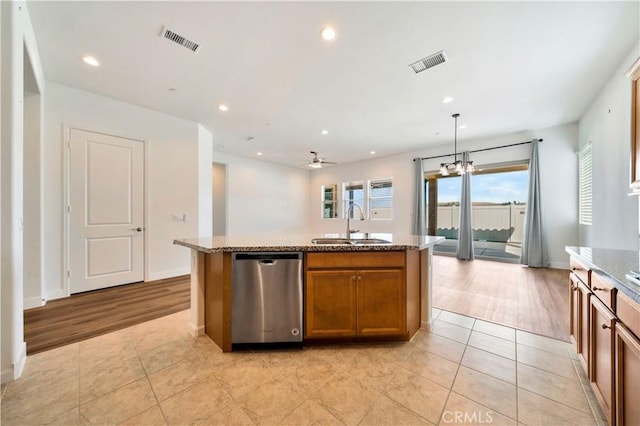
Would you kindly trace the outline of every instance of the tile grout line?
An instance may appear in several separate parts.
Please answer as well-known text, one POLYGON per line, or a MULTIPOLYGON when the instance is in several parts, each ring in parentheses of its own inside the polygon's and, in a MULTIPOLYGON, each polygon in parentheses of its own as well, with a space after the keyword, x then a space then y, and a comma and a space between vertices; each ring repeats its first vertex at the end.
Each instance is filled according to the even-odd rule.
MULTIPOLYGON (((456 372, 449 388, 448 391, 447 397, 439 415, 438 420, 438 425, 441 423, 443 415, 447 406, 450 396, 453 391, 453 388, 455 384, 456 379, 462 365, 462 361, 466 352, 471 335, 471 331, 466 340, 465 346, 459 362, 457 363, 457 367, 456 372)), ((440 313, 444 312, 442 309, 440 313)), ((475 318, 474 323, 475 325, 475 318)))

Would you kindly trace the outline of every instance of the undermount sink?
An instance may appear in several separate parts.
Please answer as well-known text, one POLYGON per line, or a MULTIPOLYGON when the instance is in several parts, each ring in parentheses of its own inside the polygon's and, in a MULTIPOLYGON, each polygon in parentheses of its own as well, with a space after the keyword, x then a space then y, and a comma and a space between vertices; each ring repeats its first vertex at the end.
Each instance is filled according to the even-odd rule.
POLYGON ((350 245, 361 245, 384 244, 389 244, 392 242, 385 240, 381 239, 369 238, 354 238, 350 239, 346 238, 341 238, 316 238, 311 241, 314 244, 327 244, 350 245))

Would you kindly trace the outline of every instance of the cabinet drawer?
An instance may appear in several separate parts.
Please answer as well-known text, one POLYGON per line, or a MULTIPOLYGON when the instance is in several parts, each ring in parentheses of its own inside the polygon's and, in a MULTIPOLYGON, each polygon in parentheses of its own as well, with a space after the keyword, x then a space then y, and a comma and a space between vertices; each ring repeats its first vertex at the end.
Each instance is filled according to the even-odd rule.
POLYGON ((591 289, 596 297, 606 305, 612 312, 616 313, 616 297, 617 289, 614 288, 612 284, 609 283, 607 279, 597 274, 593 273, 591 276, 591 289))
POLYGON ((573 257, 570 257, 570 268, 573 273, 584 283, 589 286, 591 285, 590 281, 591 275, 591 270, 573 257))
POLYGON ((623 293, 617 293, 617 303, 616 307, 617 311, 617 315, 620 320, 635 336, 640 338, 640 304, 634 301, 623 293))
POLYGON ((306 266, 308 269, 315 268, 360 268, 364 267, 368 268, 385 267, 404 267, 405 253, 401 251, 354 251, 352 252, 311 252, 306 254, 306 266))

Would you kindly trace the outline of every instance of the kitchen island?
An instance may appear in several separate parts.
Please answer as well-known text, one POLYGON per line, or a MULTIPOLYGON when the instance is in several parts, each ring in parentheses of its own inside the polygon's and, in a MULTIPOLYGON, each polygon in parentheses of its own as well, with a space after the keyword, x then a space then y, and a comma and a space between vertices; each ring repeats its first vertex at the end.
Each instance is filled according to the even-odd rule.
MULTIPOLYGON (((339 241, 336 234, 307 234, 227 236, 179 239, 173 242, 191 249, 191 331, 194 336, 206 334, 225 352, 232 351, 232 254, 242 252, 304 252, 305 294, 305 340, 325 340, 354 341, 366 339, 385 339, 409 340, 419 327, 429 329, 432 321, 431 312, 432 247, 442 241, 444 237, 383 234, 367 235, 368 241, 359 233, 351 237, 352 241, 339 241), (331 304, 332 300, 322 301, 320 297, 333 297, 319 290, 308 293, 310 286, 320 290, 322 283, 326 282, 327 272, 333 272, 332 279, 339 280, 340 274, 367 278, 374 281, 381 273, 386 275, 386 284, 390 275, 396 273, 398 289, 396 293, 395 307, 390 307, 398 319, 389 327, 381 325, 379 319, 367 306, 375 306, 377 312, 381 302, 388 301, 389 294, 375 294, 376 288, 385 293, 388 286, 373 286, 360 295, 360 304, 353 306, 353 313, 347 315, 350 326, 334 329, 328 326, 327 317, 319 318, 310 307, 312 303, 331 304), (313 324, 325 324, 319 328, 313 324), (312 243, 315 238, 321 243, 312 243), (368 322, 372 327, 363 327, 368 322)), ((343 300, 337 295, 336 306, 343 300)))

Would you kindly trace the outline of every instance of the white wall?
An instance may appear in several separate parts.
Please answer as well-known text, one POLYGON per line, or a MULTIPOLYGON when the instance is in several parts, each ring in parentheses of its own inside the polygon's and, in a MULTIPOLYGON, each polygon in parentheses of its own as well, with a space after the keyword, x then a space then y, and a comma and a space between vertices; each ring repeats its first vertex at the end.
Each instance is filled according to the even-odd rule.
POLYGON ((24 309, 40 306, 44 303, 45 294, 41 272, 41 237, 42 233, 41 224, 41 181, 40 177, 41 149, 41 117, 42 95, 25 92, 24 103, 24 193, 24 222, 29 226, 25 226, 23 231, 24 247, 24 309))
POLYGON ((226 235, 227 221, 227 164, 213 163, 212 171, 213 169, 213 197, 212 201, 213 205, 212 210, 213 219, 212 230, 212 235, 226 235))
MULTIPOLYGON (((474 140, 458 139, 459 149, 470 150, 521 142, 537 138, 544 138, 539 150, 540 175, 542 190, 543 222, 548 238, 549 255, 552 267, 568 268, 568 256, 564 250, 565 245, 577 245, 577 159, 575 153, 577 149, 577 123, 549 128, 533 130, 491 138, 474 140)), ((315 233, 345 233, 345 219, 321 219, 321 185, 350 181, 392 177, 394 189, 394 219, 390 221, 370 220, 357 224, 362 232, 390 232, 407 234, 411 232, 413 213, 414 171, 412 158, 423 157, 452 153, 453 143, 417 152, 340 165, 311 171, 310 202, 311 228, 315 233)), ((476 166, 529 159, 531 146, 524 145, 510 148, 473 154, 472 159, 476 166)), ((441 159, 425 161, 425 170, 438 170, 441 159)))
MULTIPOLYGON (((207 182, 211 181, 210 173, 203 176, 199 171, 200 131, 197 123, 185 120, 54 83, 49 83, 45 97, 44 144, 43 176, 45 181, 43 203, 45 227, 44 246, 44 272, 47 294, 49 299, 67 295, 64 284, 62 247, 63 243, 64 194, 63 189, 63 156, 65 152, 63 138, 63 125, 70 125, 145 140, 147 145, 146 174, 148 200, 146 229, 147 237, 146 280, 152 280, 189 273, 190 252, 172 243, 174 239, 198 235, 199 217, 199 180, 205 177, 207 182), (185 214, 187 222, 175 220, 185 214)), ((203 148, 207 144, 206 137, 202 137, 203 148)))
POLYGON ((309 217, 309 172, 305 169, 274 164, 214 151, 213 162, 227 164, 227 234, 234 235, 257 233, 308 233, 310 225, 309 217))
POLYGON ((212 163, 212 134, 198 123, 198 169, 199 177, 198 194, 199 212, 198 219, 199 223, 198 230, 200 236, 212 235, 213 221, 212 211, 213 195, 213 171, 211 167, 212 163))
MULTIPOLYGON (((28 234, 28 245, 24 244, 23 228, 33 226, 38 228, 38 223, 23 222, 24 218, 31 221, 33 216, 24 217, 24 204, 25 180, 29 189, 40 190, 37 176, 33 182, 31 174, 24 175, 25 168, 33 167, 31 152, 24 156, 24 140, 25 90, 24 77, 25 63, 29 64, 34 83, 38 88, 43 89, 44 83, 41 65, 32 26, 25 1, 0 2, 0 46, 2 94, 1 101, 1 129, 0 160, 1 182, 0 233, 2 237, 0 247, 1 304, 0 379, 3 383, 20 377, 26 357, 26 345, 24 341, 23 310, 24 280, 25 255, 28 255, 40 236, 38 231, 28 234)), ((35 282, 34 286, 39 286, 41 282, 35 282)), ((27 197, 28 204, 33 201, 27 197)))
POLYGON ((580 245, 602 248, 638 250, 638 201, 636 197, 629 197, 630 169, 630 129, 631 81, 625 74, 640 55, 640 46, 636 46, 621 63, 579 122, 579 143, 581 150, 587 143, 592 142, 593 167, 593 212, 592 225, 580 225, 580 245))

